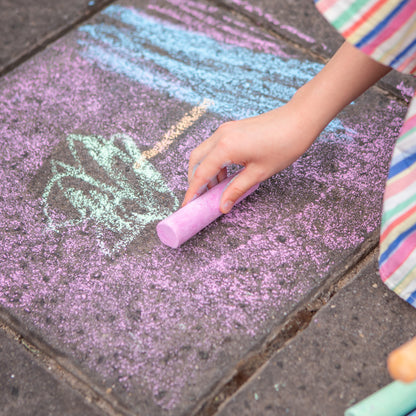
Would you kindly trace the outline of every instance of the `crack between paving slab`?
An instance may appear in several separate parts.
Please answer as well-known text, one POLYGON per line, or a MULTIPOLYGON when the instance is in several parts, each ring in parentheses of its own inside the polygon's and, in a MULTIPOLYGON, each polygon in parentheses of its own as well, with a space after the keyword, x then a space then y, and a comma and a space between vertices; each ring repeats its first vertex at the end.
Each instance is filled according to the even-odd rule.
MULTIPOLYGON (((278 32, 275 25, 262 16, 244 10, 238 7, 238 5, 233 5, 225 3, 221 0, 212 0, 212 3, 219 7, 223 8, 249 23, 261 28, 274 37, 288 44, 294 48, 314 59, 326 64, 330 59, 330 57, 324 56, 297 42, 290 37, 278 32)), ((385 95, 398 101, 408 107, 409 102, 397 88, 384 83, 383 79, 382 79, 372 87, 376 88, 385 95)))
POLYGON ((328 301, 357 276, 358 272, 368 265, 377 256, 378 250, 379 230, 377 229, 352 253, 346 262, 334 266, 335 272, 330 273, 320 286, 316 289, 281 322, 276 327, 268 337, 260 341, 235 367, 228 375, 224 377, 210 393, 199 401, 191 413, 192 416, 212 416, 229 400, 268 363, 269 359, 300 333, 307 328, 315 315, 328 301))
POLYGON ((0 70, 0 77, 2 77, 25 62, 57 40, 65 35, 76 27, 83 23, 112 3, 117 0, 104 0, 102 3, 89 7, 83 15, 76 18, 63 27, 49 33, 32 46, 28 51, 23 52, 14 59, 11 63, 7 64, 2 68, 0 70))
POLYGON ((303 53, 308 55, 314 59, 326 64, 329 60, 329 58, 323 56, 318 53, 311 50, 300 43, 296 42, 291 38, 275 30, 275 25, 268 21, 264 17, 248 12, 243 9, 239 9, 237 5, 232 5, 225 3, 220 0, 212 0, 213 4, 224 9, 238 17, 240 19, 260 28, 277 39, 282 41, 288 44, 295 49, 299 50, 303 53))
MULTIPOLYGON (((386 86, 383 86, 384 83, 382 79, 379 82, 375 84, 372 88, 376 89, 378 92, 384 95, 388 98, 396 101, 402 104, 406 107, 408 107, 410 103, 405 97, 396 95, 392 90, 392 88, 389 88, 386 83, 386 86)), ((396 93, 399 93, 398 89, 396 93)))
POLYGON ((103 386, 99 386, 71 362, 58 351, 41 340, 33 333, 29 330, 25 329, 15 317, 10 316, 4 308, 0 306, 0 329, 4 330, 8 335, 22 345, 34 358, 36 363, 52 374, 71 388, 79 393, 87 403, 109 416, 138 416, 127 408, 107 389, 103 386))
MULTIPOLYGON (((198 403, 191 414, 195 416, 205 416, 214 415, 220 407, 229 399, 252 377, 267 363, 269 359, 309 325, 315 315, 336 293, 356 276, 356 271, 364 267, 374 257, 378 243, 378 229, 360 247, 357 253, 353 253, 353 260, 345 264, 342 271, 331 276, 305 301, 288 315, 285 321, 278 326, 272 334, 246 356, 227 377, 222 380, 212 392, 198 403)), ((53 373, 75 390, 79 392, 86 401, 110 416, 122 415, 127 416, 134 415, 131 411, 123 406, 116 398, 108 394, 104 387, 99 387, 71 362, 35 336, 27 334, 21 335, 23 331, 21 325, 13 320, 7 313, 0 308, 0 327, 22 345, 49 371, 53 373)), ((86 14, 75 19, 63 28, 50 33, 29 50, 23 53, 10 63, 0 70, 0 77, 8 73, 93 16, 116 0, 108 0, 88 10, 86 14)), ((310 57, 323 63, 328 62, 329 58, 315 52, 276 31, 272 24, 265 19, 223 3, 218 0, 212 2, 256 26, 261 27, 270 34, 310 57)), ((381 93, 407 106, 408 102, 401 96, 400 92, 383 86, 378 83, 374 87, 381 93)))
MULTIPOLYGON (((105 0, 104 2, 94 6, 87 10, 85 14, 75 19, 62 29, 62 28, 50 33, 36 44, 28 51, 24 52, 7 65, 0 70, 0 77, 2 77, 25 62, 57 40, 101 11, 109 5, 117 0, 105 0)), ((224 3, 220 0, 213 0, 212 3, 238 16, 242 19, 256 26, 261 28, 274 37, 288 44, 313 58, 325 64, 329 61, 329 57, 325 57, 315 52, 301 44, 296 42, 291 38, 276 31, 273 24, 269 22, 263 17, 254 15, 229 4, 224 3)), ((410 103, 402 95, 400 91, 393 87, 384 86, 382 80, 374 86, 381 92, 390 97, 399 101, 407 107, 410 103)))

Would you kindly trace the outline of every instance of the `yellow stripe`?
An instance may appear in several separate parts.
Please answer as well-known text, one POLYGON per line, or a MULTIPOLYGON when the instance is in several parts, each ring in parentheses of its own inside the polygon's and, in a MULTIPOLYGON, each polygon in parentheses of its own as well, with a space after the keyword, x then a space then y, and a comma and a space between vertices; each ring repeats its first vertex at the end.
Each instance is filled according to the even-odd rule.
POLYGON ((416 268, 413 268, 399 284, 393 289, 395 293, 396 293, 399 295, 405 290, 411 280, 413 280, 416 276, 416 268))
POLYGON ((375 13, 370 16, 368 20, 365 24, 359 26, 354 32, 349 35, 348 40, 349 42, 356 43, 365 36, 380 22, 398 5, 399 1, 388 1, 375 13))
POLYGON ((397 68, 398 71, 401 72, 416 76, 416 58, 413 58, 413 59, 409 61, 405 64, 403 63, 399 66, 397 68))
MULTIPOLYGON (((386 251, 386 250, 391 242, 395 240, 401 233, 408 229, 414 224, 416 223, 416 211, 415 213, 395 227, 392 230, 385 238, 381 244, 380 247, 380 251, 382 252, 386 251)), ((401 215, 405 214, 406 211, 402 211, 401 215)), ((409 209, 410 209, 414 206, 410 206, 409 209)))
POLYGON ((142 161, 146 159, 150 159, 168 148, 178 136, 179 136, 187 129, 191 126, 206 112, 207 108, 213 104, 213 101, 206 99, 205 98, 200 105, 195 107, 180 120, 176 125, 172 126, 164 136, 162 140, 155 144, 153 148, 142 153, 140 159, 134 164, 134 168, 137 169, 139 168, 142 161))
MULTIPOLYGON (((396 175, 392 178, 388 180, 386 184, 386 188, 392 186, 394 186, 395 182, 404 177, 412 173, 412 171, 416 169, 416 163, 414 163, 400 173, 396 175)), ((393 198, 394 196, 390 197, 388 198, 393 198)))
POLYGON ((402 27, 398 32, 396 32, 388 39, 376 49, 372 55, 373 57, 382 62, 390 62, 397 56, 399 51, 405 49, 405 46, 413 40, 413 36, 416 31, 416 19, 412 25, 408 25, 407 29, 402 33, 400 32, 407 26, 402 27), (396 38, 394 37, 398 38, 391 48, 386 50, 385 53, 380 56, 377 56, 378 49, 382 49, 379 51, 382 52, 383 46, 390 42, 392 38, 396 38))

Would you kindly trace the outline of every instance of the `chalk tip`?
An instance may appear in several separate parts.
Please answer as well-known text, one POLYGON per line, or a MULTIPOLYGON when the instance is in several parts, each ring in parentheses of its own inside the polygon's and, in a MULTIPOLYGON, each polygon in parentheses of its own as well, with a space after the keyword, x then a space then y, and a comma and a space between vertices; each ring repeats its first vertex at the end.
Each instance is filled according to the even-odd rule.
POLYGON ((168 225, 162 221, 157 225, 156 229, 158 236, 162 243, 172 248, 178 248, 180 244, 179 241, 178 237, 173 229, 168 225))

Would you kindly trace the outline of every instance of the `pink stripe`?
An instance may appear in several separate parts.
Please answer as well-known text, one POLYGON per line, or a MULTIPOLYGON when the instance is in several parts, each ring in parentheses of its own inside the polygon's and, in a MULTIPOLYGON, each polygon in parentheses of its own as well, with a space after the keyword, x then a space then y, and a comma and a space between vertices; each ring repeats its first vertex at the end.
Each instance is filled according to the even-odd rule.
POLYGON ((334 4, 339 0, 321 0, 315 4, 318 10, 322 13, 324 13, 334 4))
POLYGON ((414 5, 409 2, 399 13, 393 20, 389 22, 387 26, 382 30, 380 34, 369 43, 362 48, 363 52, 367 54, 372 54, 376 48, 387 40, 403 26, 412 16, 414 12, 414 5))
MULTIPOLYGON (((416 127, 416 114, 415 114, 405 121, 404 125, 402 127, 400 132, 400 136, 404 135, 405 134, 411 130, 416 127)), ((415 94, 414 99, 416 96, 415 94)))
MULTIPOLYGON (((416 52, 415 52, 409 56, 397 69, 398 70, 404 72, 406 69, 413 61, 416 62, 416 52)), ((408 72, 410 73, 414 72, 409 70, 408 72)))
POLYGON ((392 184, 389 184, 386 189, 384 198, 386 200, 390 198, 404 190, 416 180, 416 166, 413 166, 413 168, 409 173, 397 180, 392 184))
POLYGON ((402 242, 399 246, 389 257, 384 264, 380 267, 380 274, 382 278, 383 282, 392 276, 395 272, 405 261, 416 248, 416 234, 414 231, 407 239, 402 242))
POLYGON ((413 69, 408 71, 409 74, 414 74, 412 75, 416 76, 416 67, 415 65, 413 69))

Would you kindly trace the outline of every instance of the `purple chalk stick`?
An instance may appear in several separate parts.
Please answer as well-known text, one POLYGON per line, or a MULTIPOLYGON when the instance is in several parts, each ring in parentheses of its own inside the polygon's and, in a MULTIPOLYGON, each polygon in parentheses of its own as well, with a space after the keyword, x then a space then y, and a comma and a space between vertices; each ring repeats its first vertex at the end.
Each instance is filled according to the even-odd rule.
MULTIPOLYGON (((237 176, 239 171, 224 180, 168 217, 161 221, 157 226, 157 232, 160 239, 163 243, 173 248, 177 248, 182 244, 200 231, 223 214, 219 209, 221 197, 225 188, 237 176)), ((237 200, 236 204, 254 192, 260 186, 257 184, 251 188, 241 197, 237 200)))

